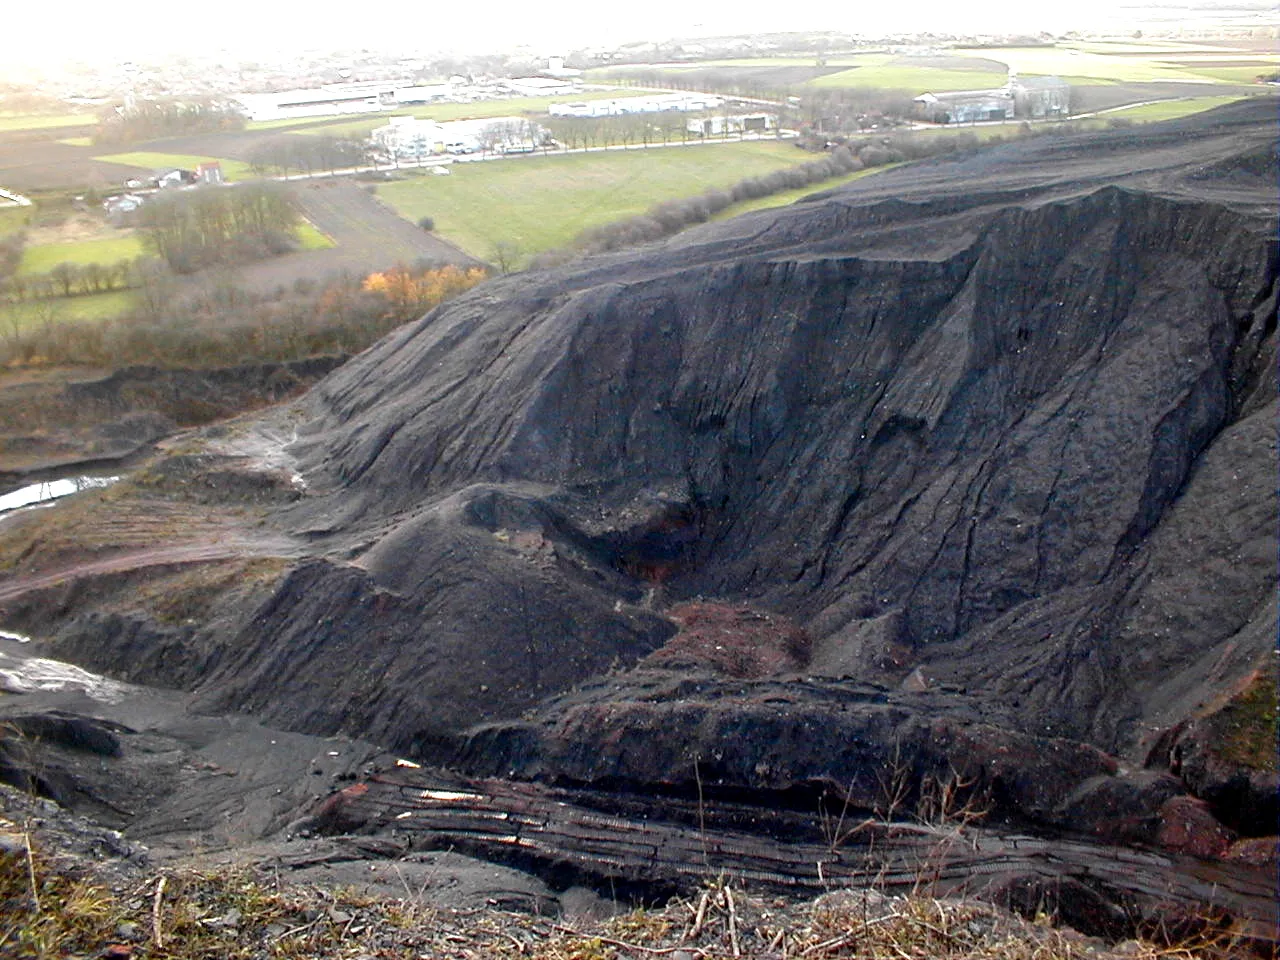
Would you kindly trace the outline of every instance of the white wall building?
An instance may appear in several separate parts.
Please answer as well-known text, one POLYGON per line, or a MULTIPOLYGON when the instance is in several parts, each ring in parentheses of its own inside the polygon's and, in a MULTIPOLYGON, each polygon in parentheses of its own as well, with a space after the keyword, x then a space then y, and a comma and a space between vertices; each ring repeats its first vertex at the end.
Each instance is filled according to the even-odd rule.
POLYGON ((723 105, 724 98, 706 94, 676 93, 558 103, 550 104, 548 111, 552 117, 593 118, 657 112, 695 112, 717 109, 723 105))
POLYGON ((688 131, 699 136, 721 136, 732 133, 759 132, 775 129, 777 119, 773 114, 755 113, 756 114, 718 115, 689 119, 685 127, 688 131))
POLYGON ((260 121, 302 117, 378 112, 395 104, 394 87, 389 84, 334 84, 318 88, 293 90, 270 93, 253 93, 237 94, 234 99, 241 104, 250 120, 260 121))
POLYGON ((395 117, 386 125, 372 130, 371 139, 389 158, 399 160, 418 160, 441 153, 466 154, 490 151, 499 152, 535 148, 545 140, 546 132, 542 127, 522 117, 510 116, 453 121, 442 123, 409 117, 395 117))

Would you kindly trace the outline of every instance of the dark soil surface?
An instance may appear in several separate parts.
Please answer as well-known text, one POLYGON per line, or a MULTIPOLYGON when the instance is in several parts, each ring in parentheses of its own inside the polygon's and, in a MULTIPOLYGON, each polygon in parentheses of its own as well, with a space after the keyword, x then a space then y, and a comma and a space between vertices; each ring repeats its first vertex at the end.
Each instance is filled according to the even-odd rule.
POLYGON ((1216 84, 1210 83, 1153 83, 1126 83, 1077 85, 1072 87, 1072 110, 1078 114, 1109 109, 1134 103, 1192 97, 1249 96, 1259 94, 1258 86, 1216 84))
MULTIPOLYGON (((397 331, 292 404, 190 442, 148 468, 147 496, 219 508, 301 549, 235 587, 172 580, 165 599, 67 572, 62 588, 24 592, 5 625, 39 637, 45 650, 124 680, 186 688, 202 712, 240 711, 304 737, 348 736, 425 761, 588 788, 735 800, 768 809, 830 794, 868 815, 901 805, 981 812, 1013 828, 1230 856, 1236 842, 1274 829, 1277 779, 1257 748, 1275 729, 1260 671, 1272 669, 1276 580, 1276 146, 1272 103, 1247 103, 1145 129, 1033 138, 974 153, 902 166, 799 203, 693 229, 661 244, 492 281, 397 331), (254 471, 300 473, 298 497, 245 498, 254 471), (164 614, 186 596, 205 598, 178 622, 164 614)), ((35 536, 0 548, 8 569, 36 569, 55 547, 35 536)))
POLYGON ((48 130, 0 133, 0 183, 8 189, 23 192, 43 190, 85 188, 105 189, 119 186, 128 168, 115 164, 96 161, 91 158, 104 152, 100 148, 74 146, 57 142, 56 140, 88 135, 90 128, 71 127, 48 130))

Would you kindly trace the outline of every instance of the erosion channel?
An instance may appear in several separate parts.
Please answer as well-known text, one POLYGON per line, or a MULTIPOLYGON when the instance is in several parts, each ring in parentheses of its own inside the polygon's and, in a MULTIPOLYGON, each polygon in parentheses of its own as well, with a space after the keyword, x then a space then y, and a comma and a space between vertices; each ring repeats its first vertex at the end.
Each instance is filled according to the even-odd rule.
POLYGON ((488 281, 337 368, 300 399, 172 438, 112 487, 0 521, 2 628, 35 638, 12 655, 75 663, 116 685, 10 683, 0 708, 31 749, 4 752, 3 774, 163 848, 196 834, 233 846, 283 837, 360 836, 356 858, 449 848, 536 872, 556 890, 577 882, 652 899, 721 873, 788 890, 880 883, 976 892, 1113 938, 1163 924, 1223 923, 1266 951, 1274 945, 1277 788, 1275 749, 1277 162, 1274 108, 1254 101, 1147 128, 1037 138, 898 168, 786 207, 701 226, 659 244, 488 281))

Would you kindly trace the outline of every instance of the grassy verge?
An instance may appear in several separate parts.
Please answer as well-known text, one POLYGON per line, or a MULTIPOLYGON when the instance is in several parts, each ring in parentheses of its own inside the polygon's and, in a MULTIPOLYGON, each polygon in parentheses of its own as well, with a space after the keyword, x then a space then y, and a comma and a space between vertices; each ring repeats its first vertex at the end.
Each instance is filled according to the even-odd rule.
POLYGON ((787 143, 757 142, 586 153, 486 163, 454 164, 451 177, 422 177, 381 186, 378 194, 404 218, 414 221, 427 214, 434 218, 437 232, 477 257, 489 258, 496 243, 515 244, 523 259, 544 251, 563 247, 585 230, 644 212, 659 202, 687 197, 711 187, 724 187, 744 178, 787 167, 809 158, 787 143))
POLYGON ((24 275, 47 273, 59 263, 87 264, 91 263, 108 264, 133 259, 144 254, 144 247, 140 238, 132 234, 123 237, 70 242, 42 244, 28 247, 24 250, 19 272, 24 275))
POLYGON ((1127 119, 1139 122, 1155 122, 1183 117, 1242 99, 1241 97, 1212 97, 1175 100, 1139 105, 1108 111, 1100 115, 1103 118, 1127 119))
POLYGON ((95 160, 119 164, 149 171, 165 168, 179 168, 193 170, 200 164, 216 162, 220 164, 225 178, 229 180, 243 180, 256 178, 249 164, 238 160, 221 158, 140 151, 99 156, 95 160))
POLYGON ((322 232, 309 221, 304 220, 295 232, 299 245, 299 250, 306 251, 328 249, 336 246, 335 242, 327 235, 322 232))

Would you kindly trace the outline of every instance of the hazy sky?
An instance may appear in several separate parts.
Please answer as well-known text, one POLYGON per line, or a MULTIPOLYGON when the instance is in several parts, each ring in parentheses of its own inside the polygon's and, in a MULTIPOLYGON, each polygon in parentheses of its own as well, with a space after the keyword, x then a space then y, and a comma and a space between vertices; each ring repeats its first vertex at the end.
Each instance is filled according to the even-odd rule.
POLYGON ((1075 0, 1068 4, 1037 4, 1000 0, 963 4, 948 0, 914 0, 910 4, 831 2, 759 2, 755 0, 648 0, 640 3, 562 0, 546 3, 485 0, 446 3, 415 0, 281 2, 277 0, 213 0, 107 8, 98 0, 52 0, 6 4, 4 56, 54 60, 91 55, 94 59, 128 59, 156 52, 204 52, 225 47, 251 57, 273 50, 285 52, 307 47, 368 46, 374 48, 479 51, 527 43, 547 53, 594 43, 773 30, 827 29, 863 33, 968 28, 996 32, 1086 28, 1116 6, 1101 0, 1075 0))

